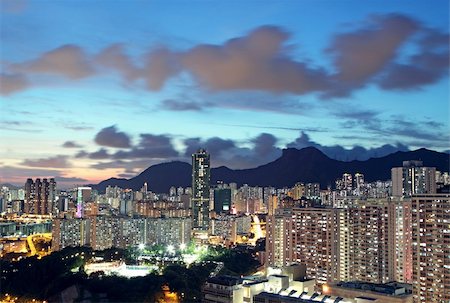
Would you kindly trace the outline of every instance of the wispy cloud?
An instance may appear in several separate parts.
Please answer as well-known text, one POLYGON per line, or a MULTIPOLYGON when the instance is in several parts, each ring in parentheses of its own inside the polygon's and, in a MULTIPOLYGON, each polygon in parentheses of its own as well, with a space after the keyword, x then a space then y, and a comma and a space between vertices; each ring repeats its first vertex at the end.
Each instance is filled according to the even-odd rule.
POLYGON ((71 165, 68 159, 68 156, 59 155, 57 156, 47 158, 31 159, 27 159, 22 162, 21 165, 25 166, 34 167, 38 167, 59 168, 66 168, 71 167, 71 165))

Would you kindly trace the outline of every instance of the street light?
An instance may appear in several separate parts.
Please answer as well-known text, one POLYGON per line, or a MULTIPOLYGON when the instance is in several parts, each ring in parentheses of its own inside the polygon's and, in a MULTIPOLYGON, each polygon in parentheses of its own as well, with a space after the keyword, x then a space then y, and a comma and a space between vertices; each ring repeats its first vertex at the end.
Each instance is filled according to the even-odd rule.
POLYGON ((180 249, 182 250, 186 249, 186 245, 187 244, 183 243, 181 244, 180 245, 180 249))
POLYGON ((140 250, 144 250, 145 248, 145 244, 142 243, 138 245, 138 247, 140 250))

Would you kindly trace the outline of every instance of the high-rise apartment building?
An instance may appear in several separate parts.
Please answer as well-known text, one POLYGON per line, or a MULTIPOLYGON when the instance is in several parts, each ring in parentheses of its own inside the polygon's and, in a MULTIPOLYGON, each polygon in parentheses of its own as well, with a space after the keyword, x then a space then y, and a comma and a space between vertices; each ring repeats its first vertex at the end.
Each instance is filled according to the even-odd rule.
POLYGON ((395 243, 394 262, 395 275, 394 280, 398 282, 407 283, 412 283, 412 271, 413 267, 412 262, 412 205, 411 200, 405 200, 395 201, 394 207, 395 209, 395 232, 394 239, 395 243))
POLYGON ((413 302, 417 303, 428 302, 426 303, 450 302, 450 194, 427 194, 425 195, 413 195, 412 200, 412 234, 413 244, 412 248, 413 252, 412 256, 413 270, 413 302))
POLYGON ((57 251, 69 246, 81 246, 86 245, 90 243, 90 221, 86 219, 79 218, 73 219, 67 219, 55 218, 52 223, 52 250, 57 251))
POLYGON ((52 231, 53 235, 52 246, 52 250, 59 250, 69 246, 79 246, 88 245, 97 250, 101 250, 113 247, 126 248, 130 246, 136 246, 140 244, 155 245, 174 245, 178 246, 182 244, 187 245, 191 239, 191 219, 187 217, 181 218, 144 218, 140 217, 134 218, 114 216, 90 216, 86 218, 54 218, 52 231))
POLYGON ((266 228, 266 266, 271 266, 280 267, 288 265, 293 262, 301 263, 306 265, 308 277, 315 278, 318 284, 322 284, 328 282, 335 282, 338 278, 338 272, 339 268, 338 264, 338 231, 339 227, 338 220, 338 216, 339 210, 328 208, 279 208, 273 216, 268 216, 266 228))
POLYGON ((114 217, 108 216, 89 216, 90 228, 90 246, 95 250, 102 250, 110 248, 113 246, 113 223, 114 217))
POLYGON ((195 230, 208 231, 209 227, 209 212, 210 190, 210 156, 205 150, 201 149, 192 155, 192 197, 191 201, 193 210, 193 227, 195 230))
POLYGON ((47 178, 41 179, 37 178, 35 182, 31 179, 27 179, 25 186, 25 193, 24 212, 31 214, 46 214, 53 213, 56 207, 55 203, 56 197, 56 183, 54 178, 46 179, 47 178))
POLYGON ((315 278, 318 284, 322 284, 328 282, 335 282, 338 278, 338 231, 339 227, 338 222, 338 216, 339 210, 328 208, 294 208, 292 217, 294 221, 293 225, 294 235, 293 243, 294 247, 294 261, 306 265, 307 277, 315 278))
POLYGON ((266 233, 266 266, 271 266, 280 268, 293 262, 294 262, 294 242, 293 244, 294 236, 293 230, 294 224, 292 209, 278 209, 274 215, 267 216, 266 233))
POLYGON ((415 194, 431 194, 436 193, 436 168, 432 167, 423 167, 422 161, 403 161, 403 167, 395 167, 391 169, 392 189, 392 195, 399 197, 403 196, 406 197, 410 197, 415 194))
POLYGON ((342 210, 339 214, 339 280, 344 281, 354 280, 375 283, 386 283, 393 280, 394 276, 394 229, 395 225, 394 208, 393 204, 386 200, 370 200, 368 201, 360 201, 351 207, 342 210))

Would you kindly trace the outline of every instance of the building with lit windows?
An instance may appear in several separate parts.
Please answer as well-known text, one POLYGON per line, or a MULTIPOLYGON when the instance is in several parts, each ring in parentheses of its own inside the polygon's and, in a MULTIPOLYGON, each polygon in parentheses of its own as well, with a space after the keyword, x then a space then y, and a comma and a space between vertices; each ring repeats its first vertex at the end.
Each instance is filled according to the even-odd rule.
POLYGON ((55 212, 56 208, 56 183, 54 178, 46 179, 47 178, 41 179, 37 178, 34 182, 32 179, 27 179, 25 186, 25 190, 24 213, 31 214, 39 214, 43 215, 55 212))
POLYGON ((450 302, 450 198, 450 194, 431 194, 427 195, 412 195, 412 240, 413 244, 412 248, 413 278, 413 301, 417 303, 421 302, 434 303, 450 302))
POLYGON ((422 161, 403 161, 403 167, 395 167, 391 169, 392 189, 392 195, 398 197, 410 197, 415 194, 431 194, 436 193, 436 168, 432 167, 424 167, 422 161))
POLYGON ((70 246, 82 246, 90 244, 90 220, 81 218, 65 219, 57 218, 52 221, 52 251, 57 251, 70 246))
POLYGON ((294 260, 294 242, 293 244, 294 236, 293 231, 294 225, 292 209, 277 209, 274 215, 267 216, 266 233, 266 266, 276 267, 280 268, 293 262, 294 260))
POLYGON ((314 279, 320 284, 336 281, 339 277, 338 272, 339 268, 338 264, 339 232, 338 216, 339 210, 328 208, 279 208, 274 216, 268 216, 266 228, 266 266, 282 267, 294 262, 305 264, 307 269, 307 276, 314 279))
POLYGON ((191 239, 191 218, 135 218, 112 216, 101 216, 90 216, 87 218, 59 218, 53 220, 53 250, 59 250, 69 246, 79 246, 88 245, 97 250, 101 250, 113 247, 124 248, 131 246, 137 246, 141 244, 154 245, 173 245, 188 244, 191 239))
POLYGON ((113 227, 113 217, 107 216, 89 216, 90 226, 90 246, 95 250, 102 250, 110 248, 113 246, 113 233, 112 235, 113 227))
POLYGON ((306 273, 309 278, 314 278, 318 284, 336 281, 338 278, 338 229, 339 231, 338 218, 339 210, 328 208, 293 208, 293 223, 294 237, 293 241, 294 249, 294 261, 306 265, 306 273))
POLYGON ((210 155, 203 149, 199 149, 196 153, 192 154, 192 196, 191 201, 193 212, 193 229, 200 231, 208 232, 209 227, 209 214, 210 192, 210 155))
POLYGON ((355 201, 355 204, 351 207, 341 210, 339 214, 339 280, 344 281, 356 280, 358 281, 376 283, 386 283, 394 280, 394 243, 395 213, 394 204, 387 200, 368 200, 366 201, 355 201))

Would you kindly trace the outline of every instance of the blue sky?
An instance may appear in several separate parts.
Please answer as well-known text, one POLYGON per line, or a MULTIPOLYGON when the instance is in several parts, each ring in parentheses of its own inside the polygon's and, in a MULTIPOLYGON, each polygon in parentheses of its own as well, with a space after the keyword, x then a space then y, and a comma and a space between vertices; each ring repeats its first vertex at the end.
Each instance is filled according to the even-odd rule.
POLYGON ((362 160, 396 151, 424 147, 440 151, 450 150, 448 59, 449 1, 380 1, 177 1, 50 1, 0 0, 1 6, 1 82, 0 182, 24 183, 26 177, 57 176, 62 184, 93 182, 114 176, 130 177, 152 164, 173 160, 189 161, 189 154, 198 147, 207 147, 212 154, 213 164, 241 168, 257 166, 277 158, 285 147, 315 146, 330 156, 343 160, 362 160))

